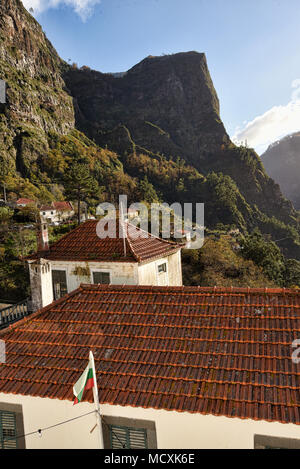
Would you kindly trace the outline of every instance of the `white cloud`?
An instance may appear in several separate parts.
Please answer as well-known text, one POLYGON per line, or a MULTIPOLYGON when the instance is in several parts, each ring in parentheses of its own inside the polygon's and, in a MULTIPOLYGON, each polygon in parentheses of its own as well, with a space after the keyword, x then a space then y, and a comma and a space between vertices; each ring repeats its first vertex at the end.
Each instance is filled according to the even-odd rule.
POLYGON ((83 21, 86 21, 91 15, 93 11, 94 6, 102 1, 100 0, 22 0, 25 8, 29 10, 33 9, 35 15, 40 13, 48 9, 52 8, 56 8, 62 5, 70 6, 80 16, 83 21))
POLYGON ((247 141, 248 146, 255 148, 258 153, 261 154, 272 143, 289 134, 296 132, 300 130, 300 78, 293 81, 292 86, 293 90, 290 101, 287 105, 275 106, 263 114, 257 117, 252 121, 247 123, 245 127, 236 129, 235 134, 231 139, 236 143, 247 141))

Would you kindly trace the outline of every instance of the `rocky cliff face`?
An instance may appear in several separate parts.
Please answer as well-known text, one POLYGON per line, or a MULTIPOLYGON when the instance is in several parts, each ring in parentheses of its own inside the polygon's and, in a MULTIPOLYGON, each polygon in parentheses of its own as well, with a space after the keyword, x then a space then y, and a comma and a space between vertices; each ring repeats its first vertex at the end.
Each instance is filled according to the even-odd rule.
POLYGON ((261 157, 267 171, 270 176, 278 183, 279 183, 284 195, 293 202, 296 208, 300 210, 300 186, 299 182, 300 168, 300 132, 288 136, 270 146, 267 150, 261 157))
POLYGON ((195 52, 190 52, 167 56, 146 58, 118 79, 114 76, 93 71, 71 70, 66 76, 66 82, 77 104, 77 124, 85 130, 102 145, 109 141, 115 150, 122 151, 129 145, 131 138, 137 146, 175 158, 179 156, 200 167, 202 161, 210 156, 211 152, 230 140, 219 117, 219 101, 209 74, 205 55, 195 52), (123 133, 123 139, 115 137, 123 133), (130 132, 129 138, 126 129, 130 132))
POLYGON ((35 20, 25 9, 19 0, 1 0, 0 11, 0 79, 4 80, 7 86, 6 105, 1 107, 0 120, 0 162, 13 171, 17 170, 26 175, 26 169, 36 162, 41 153, 47 153, 48 147, 46 133, 50 131, 66 134, 74 127, 74 112, 71 98, 64 89, 64 82, 61 76, 61 70, 64 65, 54 49, 45 36, 40 26, 35 20))
POLYGON ((167 56, 147 58, 119 77, 90 70, 85 68, 80 70, 69 69, 65 76, 66 83, 74 99, 76 114, 76 125, 101 146, 106 146, 122 155, 134 152, 163 155, 168 158, 182 158, 204 175, 214 171, 221 172, 232 177, 245 199, 271 217, 274 213, 286 223, 290 222, 293 216, 291 204, 282 197, 279 186, 267 176, 260 159, 253 150, 234 147, 228 136, 219 115, 219 101, 208 70, 205 54, 194 52, 189 52, 167 56))

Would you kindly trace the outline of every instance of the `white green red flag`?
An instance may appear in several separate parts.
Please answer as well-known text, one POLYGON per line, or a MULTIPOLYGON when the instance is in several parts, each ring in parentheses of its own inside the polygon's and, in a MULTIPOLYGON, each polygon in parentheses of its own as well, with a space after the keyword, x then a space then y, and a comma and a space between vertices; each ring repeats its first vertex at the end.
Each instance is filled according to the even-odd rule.
POLYGON ((75 396, 75 399, 73 405, 78 404, 76 403, 82 402, 81 401, 83 397, 84 391, 88 390, 94 387, 95 382, 94 369, 91 358, 90 356, 89 362, 86 368, 81 376, 74 386, 73 388, 73 392, 75 396))

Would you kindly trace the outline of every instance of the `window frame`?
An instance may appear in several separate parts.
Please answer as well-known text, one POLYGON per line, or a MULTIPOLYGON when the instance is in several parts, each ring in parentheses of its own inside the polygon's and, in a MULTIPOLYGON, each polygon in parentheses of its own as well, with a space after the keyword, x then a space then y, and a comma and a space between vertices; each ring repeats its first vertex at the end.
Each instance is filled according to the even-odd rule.
POLYGON ((159 275, 162 274, 166 274, 167 272, 167 262, 166 261, 159 264, 157 264, 157 271, 159 275), (165 266, 164 270, 159 270, 161 266, 162 267, 165 266))
POLYGON ((22 405, 18 404, 11 404, 0 402, 0 412, 6 412, 13 413, 15 416, 15 426, 16 436, 20 435, 20 438, 16 438, 16 449, 26 449, 26 446, 24 433, 25 433, 24 429, 23 410, 22 405))
POLYGON ((53 268, 51 270, 52 290, 53 292, 53 299, 55 300, 59 299, 68 294, 69 290, 68 285, 68 272, 66 268, 59 268, 55 266, 53 266, 53 268), (65 273, 66 279, 66 293, 58 298, 56 298, 54 286, 53 276, 53 272, 57 272, 55 271, 63 272, 65 273))
POLYGON ((111 271, 107 269, 103 269, 99 270, 93 269, 91 272, 91 283, 94 285, 110 285, 112 282, 112 275, 111 271), (95 283, 94 280, 94 273, 99 274, 97 273, 104 274, 108 274, 109 276, 109 282, 108 284, 104 283, 95 283))
POLYGON ((116 436, 117 429, 121 429, 125 431, 126 445, 127 446, 123 449, 134 449, 130 447, 130 432, 131 430, 135 431, 139 431, 143 434, 144 442, 144 448, 133 448, 136 449, 148 449, 148 445, 147 430, 144 428, 138 428, 130 427, 122 425, 113 425, 109 424, 110 444, 110 448, 113 449, 120 449, 118 448, 113 448, 113 439, 114 431, 116 436))
POLYGON ((124 427, 130 429, 136 430, 140 429, 145 431, 146 437, 146 443, 147 449, 157 449, 157 441, 156 426, 155 421, 142 420, 138 419, 133 419, 122 417, 117 417, 107 416, 103 415, 102 425, 104 444, 104 449, 112 449, 111 432, 111 427, 124 427))

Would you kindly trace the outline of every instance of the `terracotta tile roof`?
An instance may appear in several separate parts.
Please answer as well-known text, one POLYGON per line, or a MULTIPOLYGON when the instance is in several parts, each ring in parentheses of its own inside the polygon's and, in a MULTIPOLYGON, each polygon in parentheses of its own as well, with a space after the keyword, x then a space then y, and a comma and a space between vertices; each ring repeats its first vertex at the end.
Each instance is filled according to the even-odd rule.
MULTIPOLYGON (((93 350, 98 376, 100 403, 218 415, 240 418, 300 424, 300 366, 293 363, 291 358, 293 341, 300 338, 300 292, 291 290, 207 288, 195 287, 157 287, 98 285, 82 285, 79 289, 13 326, 0 334, 0 338, 6 342, 7 363, 0 365, 0 392, 72 400, 72 387, 86 366, 89 349, 93 350)), ((92 403, 92 393, 85 396, 92 403)))
POLYGON ((31 199, 25 198, 19 198, 16 202, 17 205, 25 205, 35 203, 35 201, 31 199))
MULTIPOLYGON (((49 252, 40 253, 43 258, 51 260, 88 261, 141 262, 170 255, 180 249, 182 245, 161 239, 151 235, 142 230, 137 228, 129 223, 127 224, 126 253, 124 257, 124 245, 123 238, 119 238, 119 223, 115 223, 116 229, 114 233, 110 224, 109 237, 103 239, 97 236, 97 228, 98 220, 89 220, 79 226, 50 246, 49 252), (143 237, 147 234, 147 238, 143 237)), ((27 257, 27 261, 37 258, 39 252, 27 257)))
POLYGON ((73 209, 73 208, 70 202, 66 201, 62 201, 64 202, 55 202, 53 203, 54 207, 57 211, 72 211, 73 209))
POLYGON ((40 207, 40 211, 48 211, 52 210, 63 211, 72 211, 73 209, 73 208, 70 202, 66 201, 62 201, 64 202, 53 202, 49 205, 43 205, 40 207))
POLYGON ((43 211, 53 211, 54 209, 55 208, 51 205, 53 204, 49 205, 42 205, 40 208, 40 212, 43 211))

